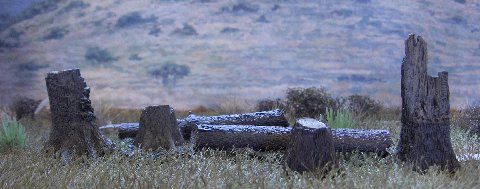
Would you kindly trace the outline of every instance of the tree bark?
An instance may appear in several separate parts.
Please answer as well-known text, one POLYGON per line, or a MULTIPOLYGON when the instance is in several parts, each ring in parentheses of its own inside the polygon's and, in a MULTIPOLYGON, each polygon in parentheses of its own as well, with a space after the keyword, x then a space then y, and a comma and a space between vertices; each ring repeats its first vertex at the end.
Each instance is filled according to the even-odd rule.
POLYGON ((174 110, 167 105, 163 105, 159 106, 149 106, 145 108, 142 112, 140 119, 140 125, 139 130, 134 142, 135 145, 148 150, 157 150, 158 148, 162 148, 168 150, 173 149, 178 145, 182 145, 184 142, 183 138, 177 125, 177 121, 175 115, 174 110))
POLYGON ((277 109, 275 110, 268 111, 249 113, 214 116, 197 116, 192 114, 182 120, 179 120, 178 124, 182 129, 184 139, 189 140, 191 131, 196 128, 196 126, 200 124, 215 125, 244 125, 267 126, 279 126, 288 127, 289 125, 287 119, 286 119, 282 110, 277 109))
POLYGON ((402 125, 399 144, 398 145, 398 158, 403 161, 413 164, 415 170, 422 172, 432 165, 438 165, 443 170, 453 171, 460 167, 453 150, 450 138, 450 125, 449 114, 450 110, 449 99, 448 72, 442 72, 438 73, 438 77, 432 77, 427 74, 427 44, 421 37, 411 34, 405 43, 405 57, 402 64, 401 73, 402 118, 402 125))
POLYGON ((96 126, 94 112, 89 97, 90 89, 86 84, 81 76, 79 68, 57 72, 49 72, 46 78, 46 85, 50 104, 52 120, 52 130, 48 141, 45 147, 49 150, 51 149, 55 152, 59 152, 64 163, 68 163, 74 155, 79 155, 86 154, 93 158, 103 155, 110 144, 96 126))
POLYGON ((210 125, 202 124, 197 126, 192 132, 191 142, 198 148, 207 148, 227 150, 235 148, 243 148, 248 147, 259 151, 282 150, 286 148, 290 137, 291 128, 287 127, 269 126, 238 125, 210 125))
MULTIPOLYGON (((184 119, 178 119, 177 122, 181 130, 181 132, 185 140, 190 140, 190 135, 192 130, 199 124, 222 125, 242 125, 273 126, 277 126, 288 127, 288 122, 285 117, 283 111, 277 109, 277 110, 268 111, 251 113, 239 114, 216 116, 200 116, 190 115, 184 119)), ((121 139, 129 137, 134 138, 137 134, 139 127, 139 123, 121 123, 119 124, 112 124, 100 127, 101 130, 112 129, 118 129, 119 138, 121 139)))
POLYGON ((296 121, 289 142, 285 157, 286 165, 293 170, 301 173, 307 171, 320 171, 320 174, 325 175, 336 163, 336 158, 333 138, 329 128, 324 124, 316 120, 309 118, 303 118, 296 121))
MULTIPOLYGON (((255 150, 263 151, 280 150, 285 150, 288 144, 292 130, 290 127, 266 126, 238 125, 203 125, 198 125, 196 129, 192 131, 192 141, 197 148, 208 148, 228 150, 234 148, 240 148, 249 147, 255 150)), ((356 151, 371 153, 375 153, 383 157, 388 155, 387 148, 391 146, 392 142, 390 138, 390 133, 386 130, 373 130, 351 129, 330 129, 333 138, 335 151, 348 153, 356 151)))

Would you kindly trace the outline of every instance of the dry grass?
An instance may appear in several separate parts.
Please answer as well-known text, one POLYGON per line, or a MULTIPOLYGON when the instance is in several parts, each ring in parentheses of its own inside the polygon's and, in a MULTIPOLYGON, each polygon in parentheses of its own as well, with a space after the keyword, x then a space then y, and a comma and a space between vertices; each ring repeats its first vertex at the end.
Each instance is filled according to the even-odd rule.
MULTIPOLYGON (((476 188, 480 187, 480 162, 473 160, 461 162, 462 168, 453 176, 433 168, 427 173, 422 175, 412 171, 410 167, 396 163, 394 156, 381 159, 360 154, 340 161, 340 166, 324 179, 314 173, 298 174, 285 169, 283 165, 283 152, 270 152, 257 157, 257 153, 247 150, 232 153, 208 150, 196 152, 192 150, 181 153, 173 152, 167 152, 157 156, 152 156, 146 153, 140 153, 130 156, 117 152, 101 158, 94 162, 81 158, 67 166, 62 166, 58 160, 51 157, 42 152, 42 144, 48 139, 49 125, 40 125, 49 121, 22 120, 27 132, 27 149, 5 154, 0 154, 0 184, 3 188, 476 188)), ((457 155, 464 154, 480 154, 479 138, 472 137, 453 124, 451 133, 453 146, 457 155)), ((400 124, 394 112, 392 115, 385 115, 386 119, 371 120, 357 126, 365 125, 373 129, 390 129, 395 142, 399 137, 400 124)), ((137 115, 128 115, 129 111, 135 112, 139 110, 121 110, 112 108, 102 112, 102 116, 111 118, 117 121, 137 118, 137 115)), ((120 146, 125 145, 125 141, 116 141, 120 146)))

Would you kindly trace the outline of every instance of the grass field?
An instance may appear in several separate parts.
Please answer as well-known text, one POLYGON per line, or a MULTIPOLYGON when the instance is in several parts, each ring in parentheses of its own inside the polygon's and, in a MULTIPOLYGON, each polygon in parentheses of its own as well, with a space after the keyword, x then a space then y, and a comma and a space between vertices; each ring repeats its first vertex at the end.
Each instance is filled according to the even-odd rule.
MULTIPOLYGON (((261 153, 245 149, 229 152, 208 150, 202 151, 195 151, 187 147, 181 152, 160 152, 155 155, 139 152, 130 156, 117 152, 105 156, 94 161, 85 158, 81 158, 65 166, 61 165, 59 160, 53 158, 48 154, 43 153, 42 148, 48 137, 50 125, 49 114, 40 114, 36 121, 25 119, 20 121, 26 129, 27 137, 27 148, 0 154, 0 188, 7 188, 480 188, 480 160, 461 160, 462 168, 454 175, 443 172, 434 167, 429 172, 422 174, 411 171, 411 167, 397 162, 393 155, 382 159, 361 154, 355 154, 347 158, 341 158, 339 166, 323 179, 317 173, 298 174, 285 169, 283 162, 283 152, 275 152, 261 153)), ((388 129, 391 133, 395 144, 398 140, 400 128, 399 116, 398 111, 386 112, 380 116, 356 123, 355 127, 378 129, 388 129)), ((452 125, 451 138, 456 155, 462 157, 467 154, 480 154, 479 138, 470 136, 456 125, 452 125)), ((137 121, 140 110, 123 110, 106 107, 97 109, 97 115, 102 122, 114 122, 137 121)), ((125 142, 112 138, 118 146, 125 146, 125 142)), ((186 115, 181 111, 177 111, 178 118, 186 115)), ((215 112, 207 112, 204 114, 212 114, 215 112)), ((394 146, 390 150, 394 152, 394 146)))

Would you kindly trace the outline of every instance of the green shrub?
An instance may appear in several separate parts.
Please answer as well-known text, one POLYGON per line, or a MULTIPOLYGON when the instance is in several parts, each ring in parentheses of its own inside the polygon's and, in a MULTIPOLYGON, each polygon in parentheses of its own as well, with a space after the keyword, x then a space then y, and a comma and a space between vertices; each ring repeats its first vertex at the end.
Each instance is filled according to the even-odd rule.
POLYGON ((126 14, 122 16, 118 19, 116 24, 115 27, 120 28, 125 28, 140 24, 142 24, 152 22, 156 22, 157 18, 154 16, 152 16, 148 18, 143 18, 139 12, 138 11, 134 11, 126 14))
POLYGON ((49 12, 54 10, 57 9, 58 5, 57 4, 62 0, 39 0, 41 1, 36 1, 32 3, 32 4, 22 11, 18 17, 18 21, 20 21, 32 18, 36 16, 37 15, 49 12))
POLYGON ((3 152, 15 149, 16 148, 24 148, 26 144, 26 136, 25 131, 23 127, 16 119, 6 115, 4 116, 3 116, 1 121, 2 125, 0 129, 0 152, 3 152))
POLYGON ((267 99, 259 100, 256 105, 255 109, 257 110, 255 111, 267 111, 275 109, 280 109, 284 110, 285 109, 285 105, 284 104, 280 98, 275 98, 277 99, 267 99))
POLYGON ((7 49, 20 47, 20 43, 18 41, 14 40, 4 40, 0 39, 0 48, 7 48, 7 49))
POLYGON ((178 28, 174 30, 171 34, 173 35, 182 36, 197 36, 198 34, 196 30, 192 25, 185 23, 184 24, 182 28, 178 28))
POLYGON ((296 117, 308 117, 315 118, 319 115, 323 115, 327 107, 336 107, 336 103, 330 94, 328 94, 324 88, 309 87, 311 88, 291 88, 287 89, 287 94, 286 101, 287 111, 291 116, 296 117))
POLYGON ((150 70, 149 73, 152 76, 157 79, 162 79, 162 84, 167 87, 172 87, 176 85, 177 80, 181 79, 190 74, 190 68, 186 65, 179 65, 174 63, 168 62, 167 62, 160 67, 155 69, 150 70))
POLYGON ((330 108, 326 108, 325 118, 328 126, 330 128, 352 128, 353 124, 353 120, 352 115, 348 110, 343 110, 345 109, 334 111, 334 110, 330 108))
POLYGON ((453 119, 453 123, 466 130, 470 133, 473 134, 480 136, 480 106, 476 105, 474 105, 466 108, 460 111, 459 115, 457 116, 453 119))
POLYGON ((38 63, 33 60, 25 62, 17 63, 15 63, 10 69, 10 71, 15 74, 16 77, 12 78, 13 84, 14 82, 17 87, 26 86, 32 86, 38 78, 38 74, 42 71, 39 70, 49 67, 48 65, 38 63))
POLYGON ((84 9, 90 6, 90 4, 88 3, 84 3, 83 1, 77 0, 73 0, 75 1, 72 1, 61 10, 60 13, 66 13, 76 9, 84 9))
POLYGON ((350 111, 354 117, 361 119, 378 114, 382 108, 382 104, 373 99, 368 96, 360 95, 351 95, 345 98, 339 98, 337 101, 337 107, 342 107, 342 108, 350 110, 350 111))
POLYGON ((26 33, 22 31, 18 31, 14 28, 12 28, 12 30, 11 28, 7 37, 10 38, 17 40, 19 40, 21 36, 22 36, 26 33))
POLYGON ((14 111, 16 116, 16 120, 19 120, 25 117, 29 117, 34 120, 34 115, 35 111, 39 104, 40 104, 41 100, 37 100, 33 99, 23 96, 19 96, 14 98, 12 103, 10 107, 11 110, 14 111))
POLYGON ((53 27, 48 30, 48 34, 43 37, 43 40, 60 39, 62 39, 65 35, 69 33, 69 30, 64 27, 53 27))
POLYGON ((85 56, 86 60, 87 60, 94 63, 101 64, 109 63, 117 59, 106 49, 101 48, 97 46, 94 47, 91 47, 87 49, 85 56))

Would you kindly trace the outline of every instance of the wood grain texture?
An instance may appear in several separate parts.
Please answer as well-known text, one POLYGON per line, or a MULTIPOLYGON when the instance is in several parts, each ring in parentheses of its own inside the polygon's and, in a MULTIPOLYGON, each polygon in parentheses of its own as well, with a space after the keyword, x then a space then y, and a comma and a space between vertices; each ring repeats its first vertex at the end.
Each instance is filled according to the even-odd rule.
POLYGON ((298 172, 314 171, 318 170, 323 175, 327 173, 333 166, 337 164, 333 138, 329 128, 324 125, 319 127, 315 126, 322 122, 320 122, 307 117, 296 121, 295 125, 294 125, 285 156, 286 165, 291 169, 298 172), (308 119, 311 121, 304 121, 308 119))
POLYGON ((177 121, 176 119, 174 110, 167 105, 162 105, 158 106, 149 106, 145 108, 142 112, 140 119, 139 130, 134 142, 134 145, 138 146, 144 149, 151 150, 156 150, 162 148, 167 150, 174 149, 178 145, 182 145, 184 142, 183 138, 177 125, 177 121))
POLYGON ((400 160, 409 162, 414 165, 415 170, 422 171, 433 165, 437 165, 444 169, 452 171, 460 167, 453 150, 450 138, 450 124, 449 115, 450 111, 449 96, 448 73, 444 72, 438 73, 438 77, 432 77, 427 74, 427 43, 419 36, 411 34, 405 42, 405 57, 402 64, 401 71, 402 120, 402 126, 399 144, 398 145, 398 156, 400 160))
MULTIPOLYGON (((240 125, 203 125, 198 125, 196 129, 192 131, 192 141, 197 148, 208 148, 228 150, 234 148, 242 148, 249 147, 255 150, 265 151, 274 150, 285 150, 291 137, 292 127, 264 126, 240 125)), ((393 145, 390 134, 387 130, 374 130, 352 129, 330 129, 333 138, 335 150, 338 152, 350 153, 356 151, 370 153, 374 153, 380 156, 388 156, 387 148, 393 145)))
POLYGON ((86 84, 81 76, 79 68, 57 72, 49 72, 46 78, 46 82, 52 117, 52 130, 48 141, 45 147, 61 154, 63 160, 68 161, 74 154, 79 155, 86 154, 93 158, 104 154, 107 147, 107 141, 96 126, 94 112, 89 97, 90 89, 86 84))

